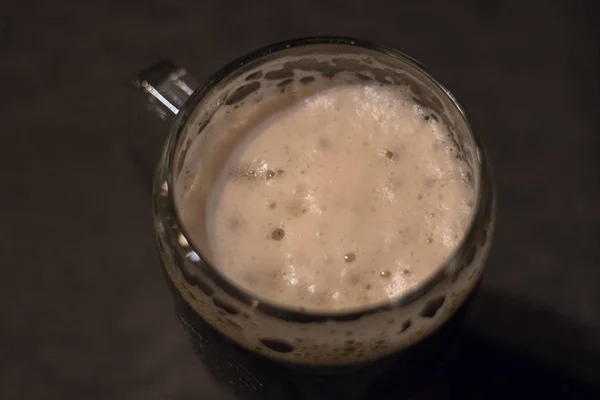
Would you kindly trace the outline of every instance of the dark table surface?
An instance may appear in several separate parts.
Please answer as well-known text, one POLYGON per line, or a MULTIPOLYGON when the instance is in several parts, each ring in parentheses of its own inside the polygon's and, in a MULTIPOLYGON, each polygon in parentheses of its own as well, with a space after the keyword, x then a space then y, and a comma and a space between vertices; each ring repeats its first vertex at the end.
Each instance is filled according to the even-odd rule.
POLYGON ((480 294, 475 300, 457 357, 458 368, 450 368, 430 397, 507 398, 522 384, 529 393, 562 394, 562 398, 593 396, 593 382, 600 382, 600 112, 598 5, 593 1, 511 1, 491 0, 450 2, 233 0, 227 1, 6 1, 0 3, 0 121, 2 125, 0 221, 0 399, 215 399, 224 398, 193 355, 176 320, 154 247, 147 174, 132 157, 130 139, 163 134, 167 127, 145 113, 141 96, 129 85, 132 74, 164 56, 185 66, 201 80, 229 60, 257 47, 286 38, 323 34, 354 36, 392 46, 420 60, 451 89, 467 109, 474 129, 484 137, 494 162, 499 198, 497 235, 480 294))

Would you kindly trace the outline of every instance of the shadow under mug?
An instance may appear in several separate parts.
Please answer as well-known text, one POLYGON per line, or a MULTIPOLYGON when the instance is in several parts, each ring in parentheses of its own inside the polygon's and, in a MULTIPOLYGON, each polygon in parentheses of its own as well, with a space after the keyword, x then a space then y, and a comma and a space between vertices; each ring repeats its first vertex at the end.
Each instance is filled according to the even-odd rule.
POLYGON ((394 50, 355 39, 320 37, 286 41, 257 50, 230 63, 200 86, 185 70, 163 61, 139 75, 136 83, 147 95, 153 110, 163 119, 174 118, 155 173, 153 187, 154 220, 159 251, 168 283, 176 301, 178 315, 198 354, 214 377, 243 399, 338 399, 363 399, 382 373, 389 369, 398 370, 398 395, 413 387, 447 345, 447 338, 479 284, 493 235, 495 214, 495 198, 490 165, 481 139, 472 132, 463 110, 451 93, 414 60, 394 50), (181 197, 193 179, 207 197, 223 163, 241 138, 213 129, 224 109, 237 107, 269 86, 277 85, 285 96, 286 85, 309 74, 331 78, 341 73, 352 74, 363 82, 404 87, 413 99, 447 127, 457 155, 468 167, 467 179, 474 189, 473 217, 462 241, 448 260, 430 277, 391 301, 355 311, 314 313, 283 307, 244 290, 211 265, 206 237, 190 239, 178 208, 181 197), (187 159, 192 143, 201 143, 194 153, 202 176, 189 171, 187 159))

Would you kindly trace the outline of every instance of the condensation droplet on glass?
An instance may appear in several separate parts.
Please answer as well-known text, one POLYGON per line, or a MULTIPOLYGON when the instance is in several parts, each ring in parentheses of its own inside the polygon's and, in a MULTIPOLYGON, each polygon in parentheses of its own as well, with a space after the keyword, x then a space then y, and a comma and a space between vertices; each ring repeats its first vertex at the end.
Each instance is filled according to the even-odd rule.
POLYGON ((198 255, 195 251, 190 251, 186 256, 187 259, 188 257, 191 261, 196 262, 200 261, 200 257, 198 255))
POLYGON ((162 183, 161 187, 161 191, 160 193, 163 197, 168 195, 168 184, 166 181, 162 183))
POLYGON ((187 240, 183 235, 184 234, 179 234, 178 239, 179 244, 182 246, 189 246, 189 244, 187 240))

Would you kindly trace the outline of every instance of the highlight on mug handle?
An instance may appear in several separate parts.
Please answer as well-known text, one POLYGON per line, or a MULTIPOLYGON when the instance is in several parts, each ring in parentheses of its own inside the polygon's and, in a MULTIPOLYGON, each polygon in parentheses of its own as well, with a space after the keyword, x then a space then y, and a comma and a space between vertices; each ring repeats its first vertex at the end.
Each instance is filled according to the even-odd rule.
POLYGON ((178 114, 179 111, 185 102, 199 85, 197 81, 184 69, 167 60, 162 60, 142 72, 135 77, 134 82, 135 86, 142 90, 147 96, 151 111, 156 113, 160 119, 165 120, 178 114))

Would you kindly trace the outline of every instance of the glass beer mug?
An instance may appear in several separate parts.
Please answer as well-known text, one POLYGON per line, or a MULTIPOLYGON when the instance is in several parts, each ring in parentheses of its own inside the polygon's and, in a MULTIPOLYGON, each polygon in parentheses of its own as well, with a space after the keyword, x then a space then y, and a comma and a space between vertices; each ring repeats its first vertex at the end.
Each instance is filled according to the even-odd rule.
POLYGON ((175 299, 179 318, 201 360, 216 379, 242 399, 344 399, 385 398, 384 393, 393 399, 408 395, 418 382, 424 382, 437 357, 444 352, 466 306, 479 284, 493 235, 495 208, 495 198, 490 165, 480 138, 472 132, 463 110, 451 93, 412 59, 394 50, 354 39, 325 37, 291 40, 257 50, 231 63, 200 85, 185 71, 167 62, 157 64, 140 75, 137 82, 161 117, 175 116, 154 175, 153 192, 155 231, 166 278, 175 299), (236 107, 251 95, 258 99, 266 87, 275 84, 285 91, 286 84, 309 75, 331 77, 342 72, 354 74, 362 80, 407 88, 416 103, 438 116, 448 129, 460 158, 465 162, 475 197, 471 221, 463 239, 449 258, 430 276, 405 293, 387 302, 352 311, 308 312, 275 304, 245 290, 220 272, 210 261, 207 232, 191 241, 185 221, 181 217, 182 197, 193 180, 203 195, 196 206, 204 208, 211 189, 228 156, 241 138, 213 128, 226 109, 236 107), (193 175, 188 168, 191 161, 199 167, 193 175), (193 153, 189 151, 193 143, 201 143, 193 153))

